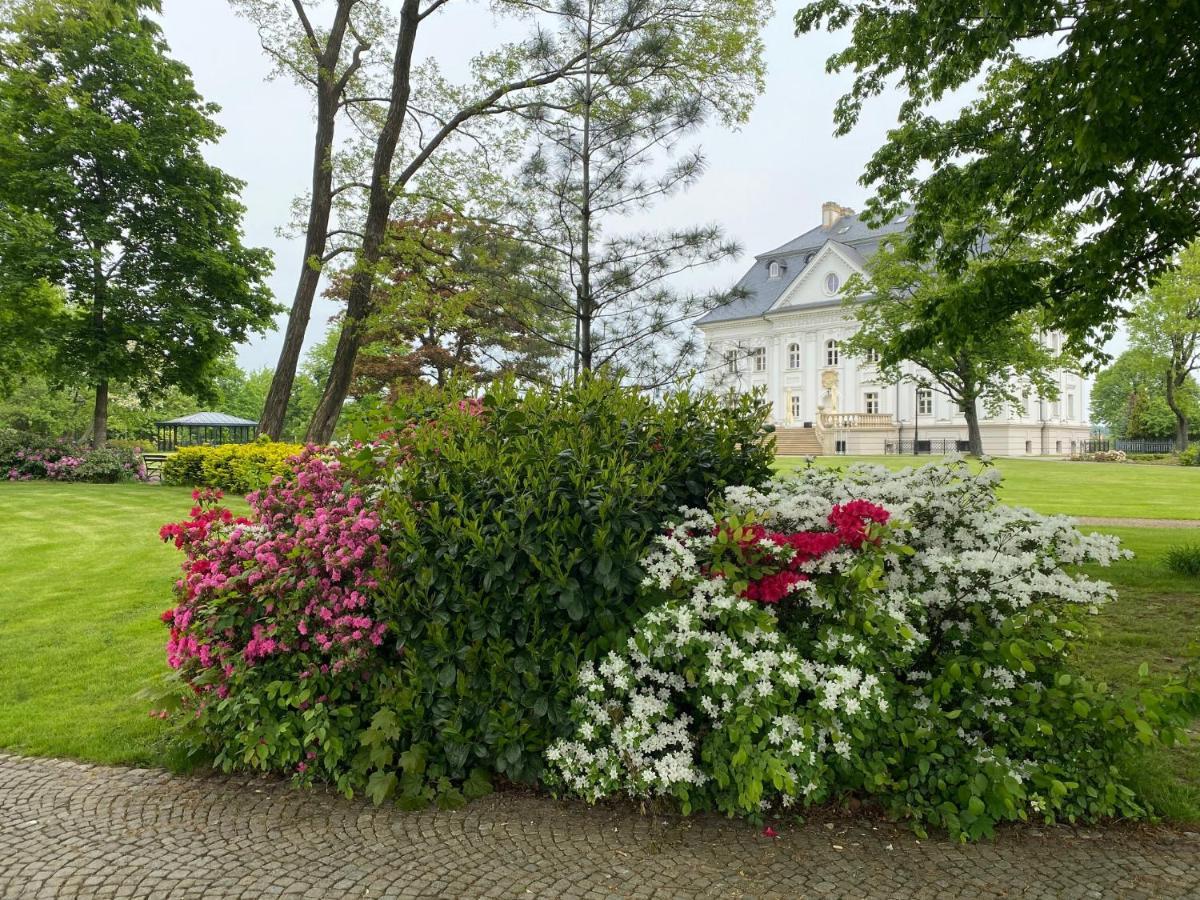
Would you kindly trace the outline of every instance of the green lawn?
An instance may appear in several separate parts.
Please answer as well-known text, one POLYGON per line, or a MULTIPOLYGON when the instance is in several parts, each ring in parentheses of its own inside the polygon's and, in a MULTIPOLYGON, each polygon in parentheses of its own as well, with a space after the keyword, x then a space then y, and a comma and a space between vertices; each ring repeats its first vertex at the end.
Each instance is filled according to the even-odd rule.
MULTIPOLYGON (((1004 475, 1000 497, 1007 503, 1024 506, 1046 513, 1064 513, 1072 515, 1200 520, 1200 467, 1100 463, 1060 460, 998 458, 994 463, 1004 475)), ((836 456, 816 458, 817 464, 837 466, 860 462, 880 464, 895 469, 928 463, 932 458, 887 456, 863 457, 836 456)), ((779 457, 776 464, 780 471, 789 471, 805 464, 802 457, 779 457)))
POLYGON ((181 559, 179 552, 158 540, 157 531, 164 522, 185 517, 191 505, 189 490, 145 485, 95 485, 32 482, 0 484, 0 746, 30 754, 76 757, 111 763, 162 762, 161 724, 148 716, 148 704, 133 695, 155 682, 164 670, 164 627, 157 616, 170 604, 171 587, 181 559))
MULTIPOLYGON (((167 606, 181 556, 156 538, 161 523, 184 517, 191 504, 187 490, 141 485, 73 485, 0 482, 0 747, 28 754, 66 756, 111 763, 166 764, 169 755, 162 724, 148 716, 149 702, 137 695, 163 674, 165 630, 157 616, 167 606)), ((1138 557, 1094 574, 1118 585, 1121 598, 1101 612, 1101 631, 1080 656, 1083 667, 1123 689, 1135 689, 1139 664, 1148 661, 1155 679, 1179 668, 1189 644, 1200 640, 1200 584, 1169 572, 1160 561, 1168 546, 1200 541, 1200 529, 1123 528, 1097 529, 1117 534, 1138 557)), ((1178 496, 1159 497, 1148 488, 1161 473, 1187 470, 1021 461, 1001 468, 1022 483, 1008 489, 1007 497, 1047 511, 1079 511, 1086 495, 1087 513, 1098 515, 1145 515, 1148 504, 1164 517, 1197 516, 1178 496), (1060 490, 1061 473, 1091 472, 1090 490, 1067 499, 1060 490), (1123 477, 1128 470, 1151 475, 1141 482, 1123 477), (1033 478, 1040 472, 1051 481, 1039 490, 1033 478)), ((1136 774, 1142 791, 1160 810, 1176 819, 1200 821, 1200 745, 1149 754, 1136 774)))

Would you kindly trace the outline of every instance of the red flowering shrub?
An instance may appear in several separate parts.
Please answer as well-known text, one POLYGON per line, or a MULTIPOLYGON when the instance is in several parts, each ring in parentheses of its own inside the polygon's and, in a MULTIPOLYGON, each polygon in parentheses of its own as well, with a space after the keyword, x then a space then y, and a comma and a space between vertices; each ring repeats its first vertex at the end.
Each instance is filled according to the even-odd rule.
POLYGON ((170 626, 167 660, 188 686, 182 702, 203 744, 215 751, 218 766, 247 764, 265 769, 294 768, 301 773, 320 765, 331 775, 344 773, 345 756, 357 748, 353 736, 361 726, 367 685, 389 667, 379 665, 388 626, 375 616, 371 597, 387 564, 377 516, 369 509, 337 459, 311 449, 294 458, 292 475, 248 496, 250 516, 237 516, 220 504, 220 491, 197 491, 189 520, 164 526, 160 535, 186 552, 183 574, 176 587, 177 604, 161 617, 170 626))
POLYGON ((859 550, 866 541, 878 542, 878 532, 872 532, 872 527, 886 524, 889 518, 888 510, 864 500, 853 500, 845 504, 834 505, 827 518, 834 531, 808 531, 790 532, 772 531, 759 524, 735 525, 726 522, 718 524, 713 530, 715 551, 713 563, 706 567, 706 572, 714 577, 732 577, 735 573, 746 580, 739 594, 748 599, 768 604, 776 604, 787 595, 795 584, 808 580, 808 576, 798 571, 803 565, 842 547, 859 550))

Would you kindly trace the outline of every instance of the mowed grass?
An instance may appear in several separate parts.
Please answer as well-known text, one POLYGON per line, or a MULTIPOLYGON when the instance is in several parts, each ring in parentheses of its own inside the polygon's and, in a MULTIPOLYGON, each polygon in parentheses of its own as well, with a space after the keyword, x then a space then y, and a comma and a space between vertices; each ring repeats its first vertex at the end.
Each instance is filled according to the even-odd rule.
MULTIPOLYGON (((1123 691, 1133 692, 1146 685, 1154 685, 1179 672, 1200 650, 1200 579, 1173 573, 1164 562, 1169 547, 1200 542, 1200 528, 1086 527, 1082 530, 1116 534, 1135 557, 1106 568, 1091 566, 1084 568, 1088 575, 1114 584, 1119 598, 1100 609, 1094 633, 1076 658, 1083 670, 1123 691), (1151 669, 1145 683, 1140 680, 1137 671, 1144 661, 1151 669)), ((1131 776, 1139 793, 1161 814, 1180 821, 1200 821, 1200 728, 1193 727, 1193 741, 1178 747, 1148 751, 1141 757, 1131 776)))
POLYGON ((145 485, 94 485, 33 482, 0 484, 0 747, 26 754, 74 757, 108 763, 146 764, 163 761, 165 749, 163 724, 149 717, 149 702, 135 695, 158 681, 164 670, 164 627, 158 616, 169 605, 182 554, 156 537, 161 524, 185 517, 191 505, 189 490, 145 485))
MULTIPOLYGON (((1087 516, 1200 520, 1200 467, 1103 463, 1062 460, 997 458, 994 463, 1004 476, 1000 491, 1001 500, 1009 504, 1029 507, 1040 512, 1087 516)), ((938 457, 877 456, 867 457, 834 456, 815 458, 818 465, 843 466, 858 462, 878 464, 894 469, 928 464, 938 457)), ((804 457, 778 457, 775 468, 787 472, 805 464, 804 457)))
MULTIPOLYGON (((184 517, 192 504, 187 490, 141 485, 67 485, 34 482, 0 485, 0 748, 27 754, 71 757, 108 763, 167 764, 170 750, 163 724, 149 717, 150 702, 138 694, 157 685, 165 669, 160 612, 169 605, 181 555, 156 537, 162 523, 184 517)), ((1152 683, 1182 668, 1190 646, 1200 640, 1200 581, 1173 574, 1162 562, 1172 545, 1200 542, 1200 528, 1094 528, 1118 535, 1137 557, 1090 573, 1116 584, 1121 597, 1099 614, 1097 634, 1079 655, 1082 668, 1122 690, 1137 690, 1139 664, 1149 662, 1152 683)), ((1153 467, 1103 466, 1102 470, 1082 464, 1001 461, 1006 480, 1013 471, 1028 482, 1017 489, 1004 487, 1006 499, 1045 511, 1095 515, 1144 515, 1143 506, 1153 506, 1163 518, 1195 518, 1177 497, 1149 496, 1154 479, 1131 486, 1123 477, 1125 469, 1149 470, 1153 467), (1060 470, 1093 471, 1086 512, 1062 499, 1060 470), (1039 472, 1049 481, 1040 490, 1032 479, 1039 472)), ((1146 753, 1133 774, 1141 793, 1163 814, 1181 821, 1200 821, 1200 745, 1146 753)))

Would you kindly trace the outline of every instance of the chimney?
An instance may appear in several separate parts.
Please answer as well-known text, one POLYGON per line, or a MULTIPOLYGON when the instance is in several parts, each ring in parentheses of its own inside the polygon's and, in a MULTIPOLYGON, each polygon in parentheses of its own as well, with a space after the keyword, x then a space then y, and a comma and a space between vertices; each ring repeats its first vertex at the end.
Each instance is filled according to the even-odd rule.
POLYGON ((848 215, 852 215, 854 211, 849 208, 840 206, 837 202, 828 201, 822 204, 822 227, 826 230, 831 230, 841 218, 848 215))

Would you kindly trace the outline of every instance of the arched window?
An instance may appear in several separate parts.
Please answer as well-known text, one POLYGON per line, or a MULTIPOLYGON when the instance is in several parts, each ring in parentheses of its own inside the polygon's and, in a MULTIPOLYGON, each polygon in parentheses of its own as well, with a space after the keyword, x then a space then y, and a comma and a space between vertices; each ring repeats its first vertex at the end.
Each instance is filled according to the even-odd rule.
POLYGON ((788 367, 791 369, 797 369, 801 368, 801 349, 799 343, 792 342, 788 347, 788 367))
POLYGON ((838 341, 832 339, 825 342, 826 366, 835 366, 839 364, 840 356, 838 341))
POLYGON ((825 292, 830 295, 836 294, 840 286, 840 277, 835 273, 831 272, 826 275, 824 282, 825 292))
POLYGON ((768 276, 773 279, 779 277, 781 272, 781 267, 779 261, 773 260, 768 263, 768 276))

